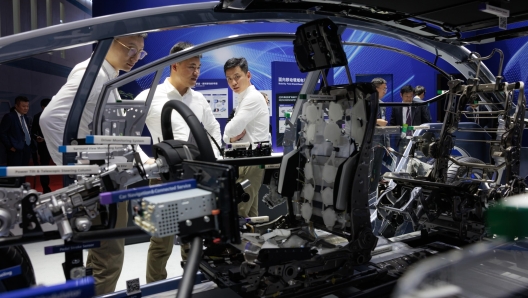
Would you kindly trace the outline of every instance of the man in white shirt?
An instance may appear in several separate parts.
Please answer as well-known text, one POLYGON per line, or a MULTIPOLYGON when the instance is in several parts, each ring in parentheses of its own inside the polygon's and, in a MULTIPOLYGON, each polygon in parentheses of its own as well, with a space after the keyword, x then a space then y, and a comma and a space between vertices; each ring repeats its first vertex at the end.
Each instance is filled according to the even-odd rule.
MULTIPOLYGON (((163 141, 161 124, 160 120, 163 106, 168 100, 178 100, 184 102, 193 111, 197 118, 203 125, 206 131, 216 140, 217 144, 221 144, 221 139, 220 126, 213 114, 209 104, 202 94, 192 89, 195 85, 200 73, 200 56, 196 56, 174 64, 170 65, 170 76, 161 84, 157 86, 146 120, 146 124, 152 136, 153 144, 163 141)), ((146 279, 148 283, 164 279, 167 277, 166 265, 172 251, 174 244, 174 236, 170 236, 162 238, 151 237, 147 260, 147 272, 146 279)), ((190 137, 190 129, 179 113, 173 112, 171 117, 174 140, 189 141, 190 137)), ((171 48, 170 55, 193 46, 192 44, 185 42, 179 42, 171 48)), ((150 89, 147 89, 138 95, 135 100, 146 100, 150 89)), ((212 139, 210 139, 212 147, 216 157, 220 157, 220 153, 212 139)), ((156 184, 155 180, 151 180, 151 184, 156 184)), ((148 164, 154 160, 148 160, 148 164)))
MULTIPOLYGON (((265 100, 262 95, 250 82, 251 74, 248 69, 248 64, 246 58, 231 58, 224 64, 224 70, 229 87, 238 95, 238 104, 233 118, 225 127, 223 139, 226 143, 245 142, 252 144, 256 142, 268 141, 269 137, 269 111, 265 100)), ((245 190, 250 196, 249 202, 243 202, 238 205, 238 215, 245 217, 251 217, 258 216, 258 193, 262 183, 264 172, 259 166, 249 166, 245 167, 239 167, 239 177, 238 182, 249 179, 252 185, 245 190)))
MULTIPOLYGON (((147 53, 143 51, 145 34, 120 37, 115 38, 109 49, 102 66, 98 73, 82 115, 77 138, 84 138, 91 133, 88 125, 92 122, 95 106, 103 85, 107 82, 117 77, 120 71, 130 71, 137 61, 143 58, 147 53)), ((90 60, 89 59, 76 65, 69 75, 66 83, 52 99, 48 106, 42 113, 40 120, 41 129, 51 156, 57 165, 62 165, 62 156, 58 151, 58 147, 63 144, 63 135, 65 126, 73 101, 90 60)), ((124 258, 124 239, 102 240, 99 248, 90 250, 88 254, 87 266, 92 268, 96 284, 96 294, 101 295, 114 292, 121 271, 124 258)), ((118 204, 118 216, 115 228, 124 228, 127 224, 127 202, 118 204)), ((108 102, 115 102, 120 96, 115 92, 108 97, 108 102)))
MULTIPOLYGON (((119 37, 115 39, 110 48, 94 83, 82 115, 78 133, 78 138, 84 138, 91 133, 88 125, 93 121, 93 116, 98 97, 104 84, 119 75, 119 71, 130 71, 137 61, 144 57, 147 53, 143 51, 145 34, 134 36, 119 37)), ((76 65, 70 73, 66 82, 52 99, 47 108, 43 112, 40 119, 41 128, 51 156, 56 165, 62 165, 62 154, 58 152, 58 147, 63 145, 63 137, 66 121, 79 86, 91 58, 76 65)), ((120 98, 117 91, 110 94, 108 98, 108 102, 114 102, 120 98)))

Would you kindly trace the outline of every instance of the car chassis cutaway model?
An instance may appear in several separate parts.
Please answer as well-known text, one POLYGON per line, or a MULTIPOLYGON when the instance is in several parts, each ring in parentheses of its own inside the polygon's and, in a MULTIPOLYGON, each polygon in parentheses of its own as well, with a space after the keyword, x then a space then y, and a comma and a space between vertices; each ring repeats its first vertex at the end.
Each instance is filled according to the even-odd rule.
MULTIPOLYGON (((178 296, 188 296, 197 268, 221 287, 228 287, 237 295, 248 297, 297 297, 330 294, 361 297, 389 295, 396 282, 409 266, 434 254, 492 237, 486 229, 485 213, 504 197, 525 192, 526 185, 520 174, 520 150, 526 104, 523 82, 506 83, 499 72, 495 78, 481 62, 488 58, 469 51, 443 34, 426 36, 410 29, 372 21, 360 14, 334 13, 346 4, 325 4, 317 9, 293 9, 287 1, 274 1, 281 4, 277 10, 259 11, 258 6, 267 1, 254 1, 253 7, 240 1, 223 1, 138 11, 57 26, 7 37, 0 39, 0 62, 88 43, 98 42, 67 119, 64 145, 77 144, 77 128, 93 82, 114 36, 182 26, 272 20, 303 23, 295 33, 267 33, 233 36, 202 44, 145 65, 107 83, 101 92, 94 115, 93 136, 140 136, 158 81, 165 66, 217 48, 245 42, 272 41, 293 41, 297 65, 307 76, 298 98, 286 136, 295 147, 281 158, 269 157, 215 160, 204 130, 186 106, 171 101, 162 109, 163 141, 155 146, 156 164, 146 166, 137 161, 131 169, 123 170, 116 166, 116 160, 139 161, 135 146, 125 146, 105 152, 88 151, 77 154, 64 154, 64 164, 85 160, 103 160, 100 166, 74 166, 78 177, 72 185, 48 194, 38 193, 29 186, 5 183, 0 189, 0 248, 5 249, 27 243, 63 238, 66 245, 96 240, 149 234, 159 236, 178 234, 184 242, 193 243, 178 296), (449 79, 449 91, 427 102, 407 104, 380 103, 375 88, 369 83, 353 84, 339 33, 348 27, 381 34, 413 43, 452 64, 468 79, 468 85, 452 78, 433 63, 400 50, 378 45, 355 43, 350 45, 369 46, 399 52, 432 66, 449 79), (402 162, 409 162, 418 154, 435 160, 427 176, 400 171, 384 174, 390 181, 373 206, 369 206, 368 182, 374 136, 377 132, 375 121, 379 106, 396 105, 418 106, 445 98, 447 111, 440 133, 426 132, 412 137, 402 162), (236 203, 243 199, 243 183, 236 183, 236 166, 278 163, 281 169, 267 181, 271 190, 266 199, 271 207, 286 202, 289 213, 267 224, 245 225, 236 218, 236 203), (461 117, 469 103, 485 105, 488 110, 479 115, 498 118, 499 126, 493 129, 492 164, 450 157, 461 117), (115 229, 116 204, 110 201, 108 209, 101 207, 102 201, 137 181, 160 176, 166 184, 186 181, 199 187, 166 194, 142 195, 143 202, 134 200, 137 228, 115 229), (105 102, 110 92, 127 83, 153 72, 155 79, 145 102, 105 102), (174 110, 182 114, 191 128, 198 146, 172 140, 169 114, 174 110), (349 84, 332 86, 326 82, 326 69, 345 66, 349 84), (374 207, 382 224, 377 236, 373 231, 371 216, 374 207), (176 219, 169 223, 155 218, 156 212, 173 212, 176 219), (398 227, 411 222, 414 233, 399 236, 398 227), (177 209, 188 204, 200 210, 184 216, 177 209), (44 223, 57 224, 58 231, 43 232, 40 226, 44 223), (17 223, 23 228, 22 236, 11 236, 10 231, 17 223), (91 220, 99 214, 103 219, 103 225, 92 226, 91 220), (319 77, 323 80, 322 88, 314 90, 319 77)), ((81 251, 67 253, 63 269, 68 280, 85 275, 81 251)), ((30 262, 22 286, 34 284, 30 262)), ((23 169, 10 168, 11 176, 23 175, 23 169)))

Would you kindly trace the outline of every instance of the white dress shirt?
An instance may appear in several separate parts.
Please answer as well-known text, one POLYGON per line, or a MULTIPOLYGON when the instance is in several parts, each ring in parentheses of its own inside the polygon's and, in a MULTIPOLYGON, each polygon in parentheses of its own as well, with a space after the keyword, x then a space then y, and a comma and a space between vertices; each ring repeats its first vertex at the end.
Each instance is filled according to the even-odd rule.
MULTIPOLYGON (((89 59, 76 65, 68 76, 67 81, 53 98, 41 115, 39 123, 49 152, 55 164, 62 165, 62 153, 58 153, 58 147, 63 145, 63 137, 66 123, 73 101, 90 60, 89 59)), ((96 104, 103 85, 110 80, 118 77, 118 72, 105 59, 94 83, 82 115, 77 137, 83 138, 92 133, 88 126, 93 120, 93 116, 96 104)), ((116 102, 116 98, 120 98, 115 89, 108 97, 108 102, 116 102)))
MULTIPOLYGON (((170 82, 168 77, 164 82, 157 87, 145 122, 152 136, 153 144, 163 141, 161 122, 161 115, 164 104, 170 100, 178 100, 183 102, 191 109, 198 119, 203 125, 206 131, 215 139, 219 146, 221 146, 221 139, 220 126, 213 114, 209 104, 206 99, 201 93, 189 88, 187 92, 182 96, 176 88, 170 82)), ((188 141, 190 134, 190 129, 185 121, 180 114, 175 111, 171 115, 172 123, 172 128, 175 140, 188 141)), ((139 100, 146 101, 150 88, 140 93, 134 100, 139 100)), ((219 157, 220 153, 212 140, 209 137, 215 156, 219 157)), ((145 162, 145 155, 140 152, 142 161, 145 162)))
POLYGON ((254 86, 250 85, 246 90, 238 95, 238 102, 233 119, 226 125, 223 138, 224 142, 231 143, 230 138, 240 135, 245 128, 246 133, 240 142, 249 142, 252 144, 255 142, 269 141, 269 125, 270 121, 269 110, 265 100, 260 92, 256 90, 254 86))

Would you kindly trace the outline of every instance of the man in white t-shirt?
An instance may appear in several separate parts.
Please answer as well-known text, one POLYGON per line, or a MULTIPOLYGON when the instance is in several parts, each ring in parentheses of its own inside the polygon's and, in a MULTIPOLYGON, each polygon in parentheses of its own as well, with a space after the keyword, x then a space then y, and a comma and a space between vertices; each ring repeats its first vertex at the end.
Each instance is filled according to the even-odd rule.
MULTIPOLYGON (((184 102, 193 111, 197 118, 203 125, 205 129, 215 140, 220 146, 221 140, 220 125, 214 116, 208 102, 202 94, 192 89, 195 85, 200 73, 201 61, 199 55, 174 64, 170 65, 170 76, 161 84, 157 86, 146 120, 146 124, 152 136, 153 144, 163 141, 162 130, 160 121, 162 109, 165 103, 170 100, 178 100, 184 102)), ((172 252, 174 240, 174 236, 169 236, 163 238, 151 237, 147 260, 147 270, 146 279, 148 283, 167 278, 166 264, 172 252)), ((171 117, 173 134, 175 140, 189 141, 190 136, 190 129, 179 113, 173 112, 171 117)), ((172 47, 170 54, 176 53, 193 46, 186 42, 180 42, 172 47)), ((136 100, 146 100, 150 89, 146 89, 134 99, 136 100)), ((212 147, 216 157, 220 157, 220 153, 212 139, 210 139, 212 147)), ((151 184, 156 184, 156 180, 151 180, 151 184)), ((154 161, 150 159, 145 163, 150 163, 154 161)), ((144 157, 142 155, 142 161, 145 162, 144 157)))
MULTIPOLYGON (((82 115, 77 137, 84 138, 90 134, 89 124, 93 121, 93 117, 95 106, 103 85, 107 82, 117 77, 120 71, 129 72, 137 61, 143 58, 147 54, 144 50, 144 39, 147 34, 140 34, 115 38, 98 73, 82 115)), ((62 154, 58 152, 58 147, 63 145, 63 137, 66 123, 73 101, 90 60, 89 59, 76 65, 70 73, 66 82, 43 111, 39 123, 49 152, 55 164, 62 165, 62 154)), ((124 239, 102 240, 99 248, 91 249, 88 254, 87 266, 92 268, 96 284, 96 294, 101 295, 113 292, 120 275, 124 258, 124 239)), ((124 228, 127 224, 127 202, 118 203, 118 216, 115 228, 124 228)), ((116 91, 109 95, 108 102, 114 102, 120 98, 116 91)))

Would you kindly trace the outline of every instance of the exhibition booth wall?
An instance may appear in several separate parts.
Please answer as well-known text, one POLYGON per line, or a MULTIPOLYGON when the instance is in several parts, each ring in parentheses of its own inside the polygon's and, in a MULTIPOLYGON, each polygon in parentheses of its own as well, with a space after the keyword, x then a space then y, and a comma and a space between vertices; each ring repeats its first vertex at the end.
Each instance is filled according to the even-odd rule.
MULTIPOLYGON (((257 89, 271 95, 270 113, 271 117, 273 147, 275 151, 282 151, 281 131, 283 131, 284 115, 291 103, 285 103, 283 98, 279 101, 279 95, 300 90, 305 74, 300 73, 296 67, 292 44, 284 42, 260 42, 232 46, 205 53, 201 60, 202 66, 196 89, 202 92, 210 102, 213 111, 223 130, 229 113, 236 105, 236 98, 226 84, 223 68, 225 61, 233 57, 246 57, 248 61, 253 83, 257 89), (273 64, 281 62, 279 66, 273 64)), ((438 72, 423 63, 397 53, 369 47, 345 46, 353 82, 369 81, 375 77, 384 77, 388 82, 388 92, 382 100, 386 102, 400 102, 399 88, 409 84, 413 86, 421 85, 426 88, 426 99, 433 97, 438 93, 438 72)), ((174 44, 181 41, 197 44, 232 35, 265 32, 294 32, 299 24, 281 23, 248 23, 244 24, 230 24, 176 29, 150 33, 145 42, 145 49, 149 54, 135 65, 137 67, 166 56, 174 44)), ((435 56, 412 45, 383 36, 362 31, 346 29, 342 36, 343 41, 380 44, 400 49, 425 58, 430 61, 435 61, 435 56)), ((157 6, 172 5, 173 1, 97 1, 93 2, 93 16, 97 16, 157 6)), ((140 79, 122 89, 132 97, 150 86, 153 76, 140 79)), ((348 82, 344 68, 335 68, 330 79, 336 84, 344 84, 348 82)), ((438 65, 449 73, 457 73, 456 69, 438 58, 438 65)), ((437 121, 437 104, 431 104, 430 109, 433 121, 437 121)), ((170 74, 167 66, 160 81, 161 83, 170 74)), ((386 118, 390 119, 391 111, 389 107, 386 118)), ((205 1, 185 1, 185 3, 193 3, 205 1)), ((447 89, 446 85, 439 89, 447 89)))
MULTIPOLYGON (((260 42, 227 47, 203 54, 201 73, 196 88, 211 100, 211 106, 223 130, 227 116, 236 104, 236 98, 228 88, 223 72, 223 66, 226 60, 232 57, 247 57, 252 75, 252 82, 256 88, 270 95, 271 103, 270 109, 273 145, 276 151, 281 151, 280 131, 289 102, 283 105, 278 100, 279 94, 299 91, 304 75, 296 69, 292 43, 282 42, 260 42)), ((92 46, 84 46, 78 50, 74 49, 51 55, 44 54, 37 57, 15 61, 4 67, 7 71, 3 72, 6 84, 0 85, 0 115, 7 113, 17 95, 25 95, 31 100, 30 117, 40 112, 39 103, 42 98, 52 97, 64 82, 73 65, 87 59, 92 46), (20 71, 32 73, 32 87, 28 89, 26 84, 9 81, 20 71), (66 60, 62 59, 60 55, 66 56, 66 60)), ((402 86, 409 84, 413 86, 421 85, 426 88, 426 99, 434 97, 438 90, 448 89, 438 72, 424 64, 400 54, 380 49, 368 47, 345 46, 345 51, 350 62, 349 67, 354 82, 368 81, 377 76, 385 78, 388 82, 388 92, 382 101, 389 102, 401 102, 399 91, 402 86)), ((136 68, 147 63, 168 55, 170 49, 177 41, 186 41, 196 44, 232 35, 265 32, 294 32, 299 24, 271 23, 260 23, 229 24, 151 32, 145 42, 146 58, 136 63, 136 68)), ((494 47, 504 50, 505 60, 503 73, 506 81, 528 80, 528 71, 522 67, 528 56, 527 37, 519 38, 479 45, 470 45, 468 49, 488 55, 494 47)), ((202 0, 136 0, 132 1, 122 0, 93 0, 92 11, 93 17, 146 8, 177 4, 207 2, 202 0)), ((347 29, 342 36, 343 41, 370 43, 375 43, 397 48, 425 58, 431 62, 435 61, 435 56, 411 44, 363 31, 347 29)), ((145 77, 123 88, 123 93, 132 98, 148 87, 153 77, 145 77)), ((348 83, 344 68, 335 68, 331 78, 335 84, 348 83)), ((457 75, 457 71, 439 57, 437 65, 448 73, 457 75)), ((441 110, 434 104, 429 107, 433 121, 441 120, 441 110)), ((493 73, 497 72, 499 58, 495 57, 485 63, 493 73)), ((508 26, 512 28, 526 25, 526 22, 508 26)), ((160 82, 170 74, 167 67, 160 82)), ((390 119, 390 107, 387 112, 387 119, 390 119)), ((490 31, 477 31, 477 35, 490 31)))

